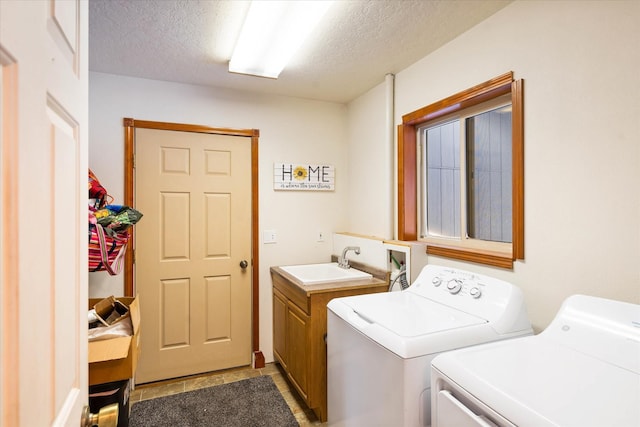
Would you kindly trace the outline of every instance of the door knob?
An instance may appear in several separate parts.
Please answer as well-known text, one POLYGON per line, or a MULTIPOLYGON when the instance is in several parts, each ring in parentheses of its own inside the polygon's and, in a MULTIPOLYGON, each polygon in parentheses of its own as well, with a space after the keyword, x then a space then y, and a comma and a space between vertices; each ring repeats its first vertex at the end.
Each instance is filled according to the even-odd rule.
POLYGON ((243 270, 247 268, 248 264, 249 263, 245 260, 242 260, 239 264, 239 265, 243 270))
POLYGON ((89 406, 84 406, 81 422, 81 427, 116 427, 118 420, 118 404, 116 403, 102 407, 97 414, 90 413, 89 406))

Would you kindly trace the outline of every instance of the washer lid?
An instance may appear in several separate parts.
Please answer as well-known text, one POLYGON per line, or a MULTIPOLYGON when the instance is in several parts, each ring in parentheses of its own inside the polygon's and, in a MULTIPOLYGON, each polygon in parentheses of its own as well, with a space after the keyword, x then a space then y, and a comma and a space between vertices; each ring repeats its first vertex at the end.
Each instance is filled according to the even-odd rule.
POLYGON ((410 338, 480 324, 487 323, 486 320, 433 301, 409 292, 390 292, 357 296, 352 298, 342 298, 343 303, 368 322, 383 327, 399 337, 410 338))

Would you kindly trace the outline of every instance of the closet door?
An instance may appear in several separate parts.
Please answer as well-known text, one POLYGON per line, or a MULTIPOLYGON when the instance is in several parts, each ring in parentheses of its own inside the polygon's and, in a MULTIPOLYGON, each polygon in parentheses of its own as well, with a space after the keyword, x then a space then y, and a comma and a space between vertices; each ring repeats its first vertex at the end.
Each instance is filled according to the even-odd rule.
POLYGON ((179 131, 137 128, 135 138, 136 163, 135 176, 135 204, 145 217, 135 226, 136 291, 140 298, 141 314, 141 354, 135 382, 141 383, 242 366, 251 364, 251 305, 252 301, 251 260, 251 137, 179 131))

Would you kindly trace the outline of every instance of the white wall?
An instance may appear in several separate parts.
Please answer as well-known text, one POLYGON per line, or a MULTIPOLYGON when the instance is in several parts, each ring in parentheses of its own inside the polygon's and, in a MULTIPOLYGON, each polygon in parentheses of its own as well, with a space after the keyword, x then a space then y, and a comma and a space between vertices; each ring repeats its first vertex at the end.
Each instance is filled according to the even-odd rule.
MULTIPOLYGON (((546 327, 567 295, 580 293, 640 303, 640 72, 640 2, 517 1, 414 65, 396 74, 395 116, 398 125, 402 115, 508 71, 525 80, 525 260, 516 263, 513 272, 430 257, 430 262, 452 265, 512 281, 524 289, 531 318, 537 331, 546 327)), ((396 187, 388 172, 393 156, 385 139, 385 82, 345 107, 337 104, 265 96, 186 85, 90 73, 90 165, 118 201, 123 197, 123 117, 224 127, 260 129, 260 230, 277 229, 278 244, 260 246, 260 347, 268 361, 272 360, 271 321, 271 283, 268 266, 323 261, 332 253, 331 231, 345 231, 388 238, 394 220, 391 191, 396 187), (273 192, 271 166, 278 161, 312 161, 333 163, 336 168, 336 192, 325 193, 273 192), (327 232, 324 244, 315 242, 316 231, 327 232)), ((90 274, 91 295, 118 294, 122 289, 121 277, 108 278, 104 272, 90 274)))
POLYGON ((387 102, 386 97, 387 83, 382 83, 350 104, 348 115, 349 159, 349 196, 348 200, 349 228, 344 231, 390 239, 394 237, 393 211, 394 207, 393 196, 395 189, 393 142, 389 143, 384 138, 390 131, 386 123, 387 102))
MULTIPOLYGON (((276 229, 278 241, 274 244, 260 244, 260 348, 268 361, 272 361, 272 306, 270 266, 301 263, 324 262, 329 260, 332 250, 331 233, 347 229, 347 182, 346 107, 341 104, 260 95, 188 85, 132 78, 98 73, 90 73, 90 142, 89 165, 116 200, 122 203, 124 191, 124 135, 122 119, 127 116, 135 119, 195 124, 228 128, 259 129, 259 230, 276 229), (333 164, 336 172, 335 192, 273 191, 273 163, 289 161, 333 164), (324 231, 325 242, 316 242, 316 231, 324 231)), ((123 295, 123 275, 112 277, 103 272, 89 274, 90 296, 123 295)))
MULTIPOLYGON (((429 257, 429 262, 456 266, 503 278, 519 285, 525 293, 530 316, 537 331, 547 326, 566 296, 577 293, 640 303, 640 49, 640 2, 634 1, 517 1, 414 65, 396 74, 396 125, 403 115, 508 71, 525 80, 525 260, 516 262, 513 272, 429 257)), ((349 105, 349 129, 366 129, 385 107, 382 84, 349 105)), ((383 229, 389 218, 386 209, 368 209, 367 227, 383 229)), ((350 192, 360 194, 370 190, 368 181, 351 182, 350 192)), ((383 133, 367 135, 366 146, 384 146, 383 133)), ((365 145, 358 134, 350 133, 349 148, 365 145)), ((368 164, 369 169, 384 169, 387 159, 376 159, 380 164, 368 164)), ((363 167, 359 159, 352 159, 353 167, 363 167)))

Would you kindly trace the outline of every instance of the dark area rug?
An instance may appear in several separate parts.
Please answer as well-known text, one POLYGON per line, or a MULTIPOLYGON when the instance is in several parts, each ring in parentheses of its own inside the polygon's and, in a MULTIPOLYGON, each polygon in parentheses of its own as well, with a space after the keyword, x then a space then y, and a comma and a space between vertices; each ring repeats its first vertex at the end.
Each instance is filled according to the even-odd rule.
POLYGON ((129 427, 193 427, 197 426, 228 427, 299 427, 297 421, 270 376, 261 376, 235 382, 134 403, 131 408, 129 423, 129 427))

